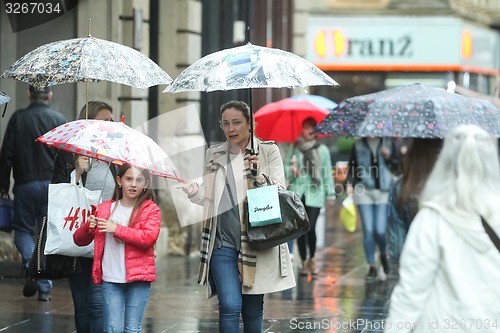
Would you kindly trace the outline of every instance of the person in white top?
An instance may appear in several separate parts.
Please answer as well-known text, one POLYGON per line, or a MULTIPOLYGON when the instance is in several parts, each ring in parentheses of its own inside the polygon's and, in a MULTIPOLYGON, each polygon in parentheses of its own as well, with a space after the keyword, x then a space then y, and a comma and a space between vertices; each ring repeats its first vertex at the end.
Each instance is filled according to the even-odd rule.
POLYGON ((500 173, 497 140, 476 125, 463 125, 451 130, 445 139, 443 148, 422 192, 420 209, 412 223, 402 251, 400 266, 400 279, 391 296, 389 314, 384 323, 385 332, 475 332, 500 332, 500 251, 487 233, 482 220, 486 222, 496 234, 500 236, 500 173))

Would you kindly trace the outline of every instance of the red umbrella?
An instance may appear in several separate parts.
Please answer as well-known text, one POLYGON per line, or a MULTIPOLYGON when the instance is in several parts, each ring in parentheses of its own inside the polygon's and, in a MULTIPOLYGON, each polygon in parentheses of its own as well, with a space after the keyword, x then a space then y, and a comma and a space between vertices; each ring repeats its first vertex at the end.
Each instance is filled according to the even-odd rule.
POLYGON ((301 133, 302 125, 303 121, 307 118, 312 117, 319 123, 331 112, 327 109, 320 107, 306 100, 295 100, 290 98, 286 98, 279 101, 267 104, 255 112, 255 120, 257 124, 255 130, 257 136, 265 140, 273 140, 277 142, 295 142, 298 137, 301 133))

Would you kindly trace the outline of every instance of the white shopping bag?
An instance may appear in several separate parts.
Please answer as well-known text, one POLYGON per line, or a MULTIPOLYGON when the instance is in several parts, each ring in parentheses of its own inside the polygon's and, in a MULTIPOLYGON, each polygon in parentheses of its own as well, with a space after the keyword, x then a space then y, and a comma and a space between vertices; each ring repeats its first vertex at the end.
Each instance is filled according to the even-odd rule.
POLYGON ((47 229, 47 237, 44 254, 49 255, 54 254, 79 257, 93 257, 93 242, 89 245, 84 247, 80 247, 73 243, 73 235, 76 230, 87 221, 87 219, 91 214, 95 214, 101 195, 101 190, 92 191, 76 185, 67 183, 50 184, 48 198, 47 229))

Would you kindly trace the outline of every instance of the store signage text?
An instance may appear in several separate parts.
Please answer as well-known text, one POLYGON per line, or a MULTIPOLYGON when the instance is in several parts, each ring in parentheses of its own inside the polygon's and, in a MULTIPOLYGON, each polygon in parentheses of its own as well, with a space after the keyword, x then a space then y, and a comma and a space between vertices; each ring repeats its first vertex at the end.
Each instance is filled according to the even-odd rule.
POLYGON ((375 38, 371 37, 359 38, 346 38, 344 34, 338 30, 334 30, 329 33, 324 30, 318 33, 315 38, 315 49, 318 56, 322 58, 331 55, 338 57, 410 57, 414 55, 413 44, 414 42, 411 36, 404 34, 397 37, 375 38))

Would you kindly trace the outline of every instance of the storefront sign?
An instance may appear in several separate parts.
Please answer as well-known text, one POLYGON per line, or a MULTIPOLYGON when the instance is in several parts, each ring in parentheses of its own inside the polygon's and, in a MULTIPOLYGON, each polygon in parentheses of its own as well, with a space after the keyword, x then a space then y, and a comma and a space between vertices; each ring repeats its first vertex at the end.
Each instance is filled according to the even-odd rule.
POLYGON ((475 71, 499 71, 499 57, 500 34, 494 30, 469 24, 457 18, 449 17, 390 16, 364 17, 322 17, 310 16, 308 27, 308 46, 307 59, 324 69, 351 70, 402 70, 425 71, 456 71, 466 67, 475 71))

